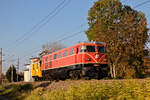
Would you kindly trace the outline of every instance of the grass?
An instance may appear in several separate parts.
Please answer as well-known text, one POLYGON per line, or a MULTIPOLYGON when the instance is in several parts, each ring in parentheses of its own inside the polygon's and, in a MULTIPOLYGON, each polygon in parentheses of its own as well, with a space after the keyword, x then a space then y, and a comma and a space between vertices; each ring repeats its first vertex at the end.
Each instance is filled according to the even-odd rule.
POLYGON ((150 100, 150 79, 139 80, 137 79, 129 79, 127 80, 71 80, 55 82, 49 83, 50 84, 43 83, 33 84, 35 83, 29 84, 14 84, 3 86, 0 87, 1 90, 0 95, 11 97, 14 99, 23 100, 150 100))

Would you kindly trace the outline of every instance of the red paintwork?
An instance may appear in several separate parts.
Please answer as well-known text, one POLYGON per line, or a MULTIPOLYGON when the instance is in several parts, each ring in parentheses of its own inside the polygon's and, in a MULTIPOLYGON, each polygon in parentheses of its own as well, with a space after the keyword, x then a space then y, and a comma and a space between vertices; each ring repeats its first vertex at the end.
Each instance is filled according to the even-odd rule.
POLYGON ((96 52, 83 52, 85 53, 80 52, 80 47, 83 45, 87 46, 86 45, 98 46, 102 46, 106 47, 106 44, 102 44, 90 43, 80 43, 78 44, 77 44, 73 46, 60 50, 56 52, 54 52, 48 55, 43 56, 42 59, 42 64, 41 66, 42 70, 46 70, 52 68, 57 68, 69 66, 73 65, 82 64, 106 64, 108 63, 107 54, 105 53, 98 53, 97 49, 96 48, 96 52), (69 55, 69 50, 71 49, 74 48, 73 53, 72 55, 69 55), (63 57, 64 51, 67 51, 67 56, 63 57), (54 60, 53 57, 56 53, 57 55, 57 59, 54 60), (61 51, 61 58, 58 58, 58 56, 61 51), (86 59, 90 58, 91 60, 89 61, 86 59), (98 55, 98 58, 96 58, 96 55, 98 55), (78 55, 77 52, 77 47, 78 49, 78 55), (51 59, 51 65, 50 62, 50 57, 51 59), (46 60, 47 58, 47 62, 46 60))

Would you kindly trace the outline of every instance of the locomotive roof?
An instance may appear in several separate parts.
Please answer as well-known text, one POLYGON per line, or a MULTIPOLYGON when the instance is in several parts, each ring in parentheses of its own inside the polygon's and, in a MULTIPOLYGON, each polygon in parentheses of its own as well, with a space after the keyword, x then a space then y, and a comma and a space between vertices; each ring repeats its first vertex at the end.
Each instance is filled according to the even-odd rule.
POLYGON ((107 43, 103 42, 82 42, 75 45, 82 44, 101 44, 105 45, 107 43))
POLYGON ((67 47, 63 49, 53 52, 49 54, 44 55, 43 57, 48 55, 52 54, 65 50, 69 48, 71 48, 81 45, 88 45, 88 44, 92 45, 96 44, 97 45, 106 45, 106 43, 104 42, 82 42, 80 43, 79 43, 69 47, 67 47))

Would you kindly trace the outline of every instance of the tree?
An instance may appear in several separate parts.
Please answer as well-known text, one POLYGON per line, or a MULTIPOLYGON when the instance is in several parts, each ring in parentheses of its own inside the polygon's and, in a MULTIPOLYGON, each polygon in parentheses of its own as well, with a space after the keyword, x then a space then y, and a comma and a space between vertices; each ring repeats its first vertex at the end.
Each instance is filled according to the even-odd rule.
POLYGON ((10 83, 11 82, 13 81, 16 82, 17 80, 16 67, 15 69, 14 65, 11 65, 7 71, 6 73, 6 77, 10 83))
POLYGON ((148 34, 147 21, 144 14, 135 10, 128 6, 124 5, 123 6, 119 0, 98 0, 98 1, 94 3, 94 4, 89 11, 88 16, 88 21, 89 27, 87 31, 86 30, 86 34, 89 40, 93 40, 97 41, 106 42, 108 46, 108 55, 110 62, 110 72, 112 77, 115 78, 123 78, 140 77, 143 73, 144 72, 143 68, 144 68, 142 59, 145 53, 144 52, 145 45, 148 39, 148 34))
POLYGON ((53 43, 48 43, 43 45, 42 48, 42 53, 46 54, 54 52, 64 48, 66 47, 62 44, 58 42, 51 42, 53 43))

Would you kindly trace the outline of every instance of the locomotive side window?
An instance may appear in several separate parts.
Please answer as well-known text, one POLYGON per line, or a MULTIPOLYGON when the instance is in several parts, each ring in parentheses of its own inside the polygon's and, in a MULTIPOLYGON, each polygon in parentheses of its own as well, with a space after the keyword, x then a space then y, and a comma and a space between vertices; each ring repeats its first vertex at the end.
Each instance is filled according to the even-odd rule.
POLYGON ((48 57, 46 57, 45 59, 46 63, 48 61, 48 57))
POLYGON ((80 52, 86 52, 86 46, 81 46, 80 52))
POLYGON ((48 66, 48 57, 46 57, 45 60, 45 67, 47 70, 48 66))
POLYGON ((87 52, 96 52, 95 46, 86 46, 87 50, 87 52))
POLYGON ((64 51, 64 56, 63 54, 64 57, 67 56, 67 51, 64 51))
POLYGON ((59 58, 61 58, 61 51, 59 54, 59 58))
POLYGON ((45 69, 49 68, 48 67, 48 63, 45 63, 45 69))
POLYGON ((53 57, 53 59, 56 59, 57 58, 57 54, 56 53, 53 57))
POLYGON ((49 57, 49 66, 51 67, 52 66, 51 57, 50 55, 49 57))
POLYGON ((103 46, 98 46, 98 52, 101 53, 105 53, 106 52, 106 48, 103 46))
POLYGON ((73 47, 71 50, 70 48, 69 55, 71 55, 73 54, 73 49, 74 51, 73 47))

